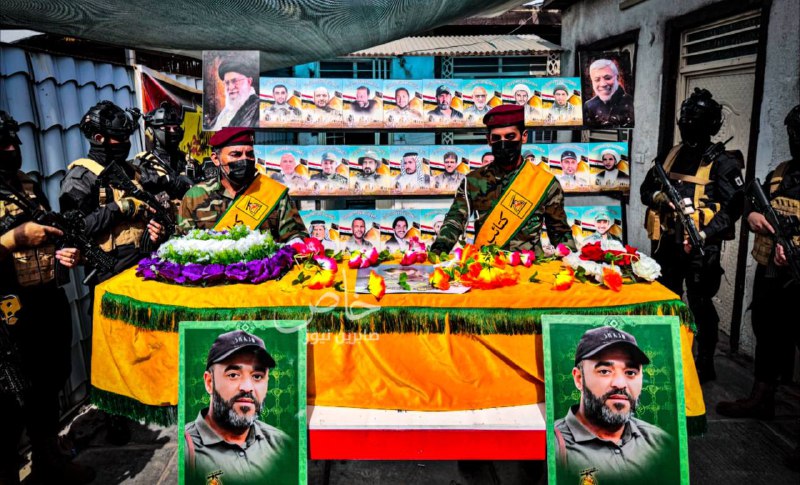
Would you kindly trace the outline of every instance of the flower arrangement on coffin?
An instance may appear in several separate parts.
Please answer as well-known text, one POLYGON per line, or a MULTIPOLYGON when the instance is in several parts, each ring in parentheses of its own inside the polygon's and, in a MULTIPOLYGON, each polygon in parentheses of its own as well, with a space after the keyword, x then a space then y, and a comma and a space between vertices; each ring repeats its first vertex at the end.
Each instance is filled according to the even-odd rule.
POLYGON ((295 250, 288 246, 282 246, 274 241, 270 234, 250 229, 245 226, 237 226, 228 231, 193 230, 184 236, 170 239, 159 248, 154 257, 142 259, 137 266, 136 275, 146 280, 157 280, 184 285, 195 285, 204 286, 226 283, 260 283, 268 280, 279 279, 292 266, 295 250))
POLYGON ((575 280, 586 282, 592 279, 598 284, 605 286, 614 291, 620 291, 622 286, 626 279, 630 282, 644 281, 653 282, 661 275, 661 267, 655 260, 646 255, 639 252, 636 248, 611 240, 584 245, 579 252, 571 252, 562 258, 566 268, 556 275, 556 281, 553 289, 563 291, 569 288, 575 280))
POLYGON ((294 259, 301 269, 301 271, 292 283, 294 285, 300 285, 309 289, 319 289, 328 288, 334 285, 338 269, 337 261, 333 258, 326 255, 326 251, 320 241, 314 237, 309 237, 300 242, 293 243, 292 247, 296 252, 294 259))
POLYGON ((465 286, 480 289, 491 289, 515 285, 519 282, 519 274, 514 266, 521 264, 522 256, 513 257, 516 264, 510 264, 511 253, 501 250, 495 246, 485 246, 479 249, 472 245, 468 245, 463 248, 456 249, 449 261, 437 265, 429 280, 432 287, 444 290, 449 289, 451 283, 457 282, 465 286))

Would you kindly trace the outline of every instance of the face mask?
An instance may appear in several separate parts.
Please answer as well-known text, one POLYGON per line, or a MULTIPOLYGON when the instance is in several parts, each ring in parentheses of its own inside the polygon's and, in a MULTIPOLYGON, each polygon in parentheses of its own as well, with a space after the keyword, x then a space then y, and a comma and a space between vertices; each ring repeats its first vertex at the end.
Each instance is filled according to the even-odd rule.
POLYGON ((20 150, 19 148, 10 151, 4 150, 0 151, 0 176, 7 177, 15 175, 21 167, 22 162, 20 150))
POLYGON ((256 172, 255 165, 255 159, 250 158, 248 159, 241 159, 227 165, 228 168, 227 172, 223 170, 222 172, 229 181, 238 187, 242 187, 252 179, 256 172))
POLYGON ((494 162, 500 166, 506 168, 511 168, 515 166, 521 155, 521 148, 522 144, 521 140, 507 141, 509 140, 501 140, 491 144, 492 153, 494 156, 494 162))
POLYGON ((114 144, 108 143, 104 143, 103 148, 106 156, 106 160, 109 164, 114 161, 121 162, 125 161, 127 158, 131 148, 131 142, 129 141, 114 144))
POLYGON ((177 151, 184 134, 182 130, 177 130, 174 132, 169 132, 163 129, 157 129, 155 132, 155 136, 159 146, 163 149, 169 152, 177 151))

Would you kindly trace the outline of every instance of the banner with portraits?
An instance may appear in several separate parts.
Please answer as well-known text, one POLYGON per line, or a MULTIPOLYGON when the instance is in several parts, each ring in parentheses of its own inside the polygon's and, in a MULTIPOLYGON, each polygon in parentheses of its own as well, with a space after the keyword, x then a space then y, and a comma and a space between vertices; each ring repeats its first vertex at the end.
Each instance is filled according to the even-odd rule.
POLYGON ((306 366, 306 321, 216 321, 194 322, 181 321, 179 327, 178 468, 178 483, 182 485, 217 483, 307 483, 306 366), (218 440, 222 433, 231 441, 234 436, 246 442, 247 456, 240 449, 218 440))
MULTIPOLYGON (((410 238, 415 237, 429 245, 433 243, 438 235, 449 208, 436 208, 434 209, 385 209, 363 210, 314 210, 300 211, 301 216, 310 235, 319 240, 326 249, 337 251, 375 248, 379 250, 404 251, 410 238)), ((580 247, 587 243, 607 239, 623 241, 623 228, 622 215, 620 206, 574 206, 566 205, 565 209, 575 242, 580 247)), ((470 219, 466 229, 465 239, 468 244, 474 242, 474 220, 470 219)), ((547 235, 543 232, 542 237, 543 245, 549 245, 547 235)))
MULTIPOLYGON (((292 196, 410 195, 430 195, 453 194, 469 172, 488 165, 494 158, 488 145, 400 145, 380 146, 322 145, 256 145, 257 170, 289 187, 292 196)), ((526 144, 521 148, 524 161, 538 165, 554 174, 566 192, 628 191, 630 187, 630 170, 627 142, 602 143, 526 144)))
POLYGON ((606 316, 542 315, 546 407, 548 483, 552 485, 591 484, 689 484, 689 469, 679 317, 673 316, 606 316))

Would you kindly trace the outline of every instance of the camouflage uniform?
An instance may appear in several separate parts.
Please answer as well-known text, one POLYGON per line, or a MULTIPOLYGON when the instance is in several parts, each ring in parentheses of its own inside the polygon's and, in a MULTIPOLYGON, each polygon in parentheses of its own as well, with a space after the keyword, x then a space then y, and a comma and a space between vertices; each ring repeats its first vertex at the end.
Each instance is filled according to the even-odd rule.
POLYGON ((456 190, 462 183, 464 175, 455 170, 453 173, 449 174, 447 172, 443 172, 433 177, 434 188, 449 191, 456 190))
POLYGON ((310 183, 312 186, 312 190, 316 191, 321 190, 331 190, 343 188, 348 188, 348 179, 345 177, 335 172, 329 175, 320 172, 311 176, 310 179, 310 183))
MULTIPOLYGON (((546 222, 548 236, 553 245, 563 243, 574 250, 574 243, 564 209, 564 198, 562 189, 558 183, 552 183, 544 197, 544 201, 535 210, 513 238, 504 245, 502 249, 513 250, 535 250, 537 255, 542 254, 540 241, 542 226, 546 222)), ((476 234, 480 232, 494 205, 500 198, 513 179, 516 171, 507 172, 494 163, 471 172, 466 178, 469 206, 473 214, 477 214, 475 225, 476 234)), ((463 183, 458 189, 453 203, 447 214, 439 234, 431 249, 437 253, 450 251, 465 231, 468 219, 467 203, 463 183)))
MULTIPOLYGON (((181 203, 178 220, 179 231, 186 232, 194 228, 205 229, 212 229, 217 221, 225 212, 233 201, 233 197, 228 194, 218 180, 211 180, 194 185, 184 196, 181 203)), ((305 226, 298 212, 294 207, 288 195, 284 195, 278 202, 278 206, 261 225, 259 229, 270 232, 275 240, 282 243, 286 243, 293 238, 305 238, 309 237, 305 226)))

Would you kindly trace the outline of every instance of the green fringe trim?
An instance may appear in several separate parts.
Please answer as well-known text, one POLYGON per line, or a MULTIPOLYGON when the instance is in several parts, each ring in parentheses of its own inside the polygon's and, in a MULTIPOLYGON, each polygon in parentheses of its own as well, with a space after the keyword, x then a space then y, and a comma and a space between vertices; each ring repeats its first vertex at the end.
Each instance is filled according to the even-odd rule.
POLYGON ((686 418, 687 424, 687 434, 690 436, 698 436, 702 435, 706 433, 708 429, 707 423, 707 419, 705 414, 698 416, 691 416, 686 418))
POLYGON ((170 426, 177 423, 177 406, 169 406, 171 405, 160 406, 146 405, 132 398, 96 388, 92 386, 90 395, 90 399, 92 403, 102 410, 112 414, 125 416, 135 421, 158 424, 162 426, 170 426))
POLYGON ((683 323, 695 331, 692 314, 687 306, 680 300, 673 300, 607 307, 524 309, 466 308, 384 307, 364 318, 356 318, 367 310, 358 308, 353 311, 355 319, 348 318, 348 310, 342 307, 320 309, 326 313, 314 313, 307 307, 290 306, 286 307, 196 308, 174 305, 155 304, 141 301, 125 296, 106 292, 101 299, 101 313, 104 317, 118 320, 143 329, 176 332, 178 322, 183 321, 274 320, 309 320, 308 330, 314 332, 443 333, 445 329, 445 315, 448 315, 450 332, 456 334, 541 334, 541 316, 547 314, 600 315, 677 315, 683 323))

